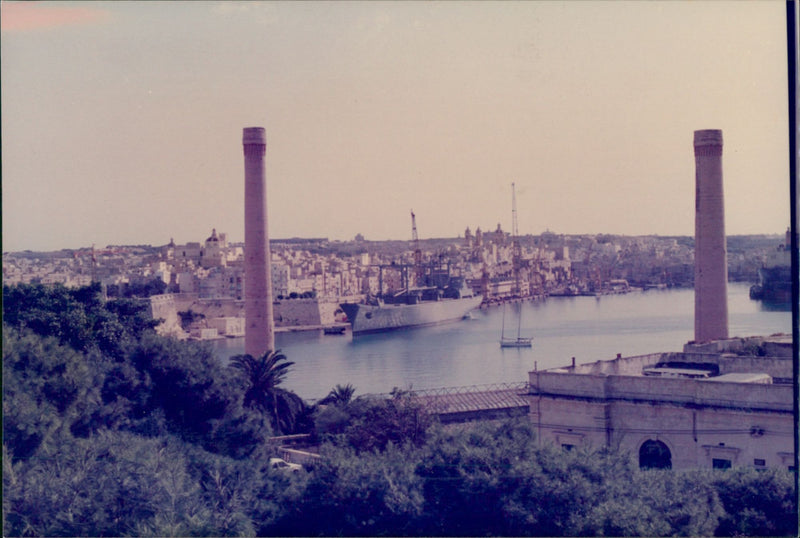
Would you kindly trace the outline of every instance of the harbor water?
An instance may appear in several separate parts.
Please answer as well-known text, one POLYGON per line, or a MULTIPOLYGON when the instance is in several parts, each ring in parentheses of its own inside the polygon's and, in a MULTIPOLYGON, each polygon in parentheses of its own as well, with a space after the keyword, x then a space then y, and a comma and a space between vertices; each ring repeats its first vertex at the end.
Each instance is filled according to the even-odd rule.
MULTIPOLYGON (((321 330, 276 333, 276 346, 294 363, 283 385, 307 400, 322 398, 337 384, 353 384, 357 394, 390 392, 394 387, 405 389, 424 389, 527 381, 527 373, 535 368, 544 369, 569 365, 573 356, 578 364, 598 360, 668 351, 681 351, 685 343, 693 339, 694 293, 693 289, 672 289, 593 297, 552 297, 542 301, 530 301, 474 310, 469 319, 445 325, 352 337, 349 331, 343 335, 324 335, 321 330), (521 336, 533 336, 533 348, 501 348, 499 342, 505 316, 505 336, 516 336, 519 324, 521 336)), ((791 310, 773 309, 749 298, 749 284, 730 283, 728 287, 729 317, 729 335, 739 337, 791 332, 791 310)), ((219 357, 224 359, 244 352, 244 338, 218 340, 212 343, 219 357)))

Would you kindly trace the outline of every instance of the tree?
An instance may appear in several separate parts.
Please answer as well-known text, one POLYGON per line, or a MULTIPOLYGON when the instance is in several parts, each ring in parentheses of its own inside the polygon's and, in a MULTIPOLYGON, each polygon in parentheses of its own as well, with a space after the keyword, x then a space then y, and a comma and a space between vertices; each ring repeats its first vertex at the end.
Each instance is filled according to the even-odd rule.
POLYGON ((421 453, 410 447, 403 448, 389 443, 383 452, 357 454, 352 448, 327 446, 322 461, 308 477, 308 482, 303 495, 293 507, 273 526, 264 530, 267 534, 311 536, 321 535, 364 536, 393 536, 414 535, 423 506, 422 482, 414 471, 421 453))
MULTIPOLYGON (((146 408, 163 411, 168 428, 186 441, 204 446, 210 450, 235 449, 228 443, 224 443, 219 434, 232 428, 248 439, 246 446, 253 447, 263 441, 264 425, 242 410, 241 382, 232 370, 223 367, 211 348, 203 343, 183 342, 154 335, 142 339, 131 354, 130 361, 137 371, 136 378, 128 375, 116 382, 117 389, 108 392, 120 396, 130 393, 136 397, 132 401, 142 401, 137 391, 141 389, 148 390, 146 408)), ((236 448, 235 453, 243 454, 236 448)))
POLYGON ((4 503, 9 496, 4 534, 20 536, 93 536, 154 535, 159 536, 218 535, 210 525, 209 508, 199 497, 199 483, 188 472, 185 454, 180 442, 168 439, 147 439, 128 433, 106 431, 90 439, 60 438, 58 445, 44 449, 39 458, 15 464, 12 477, 7 480, 4 472, 4 503))
POLYGON ((314 407, 313 420, 314 426, 313 433, 316 439, 327 439, 344 433, 345 430, 352 420, 352 415, 355 389, 351 384, 343 385, 337 384, 326 397, 319 401, 314 407))
POLYGON ((181 327, 184 331, 188 330, 190 325, 195 321, 206 318, 204 314, 195 312, 191 309, 186 311, 182 311, 176 312, 180 318, 181 322, 181 327))
POLYGON ((425 503, 421 530, 424 535, 522 535, 534 533, 529 520, 538 501, 538 490, 531 486, 531 478, 540 474, 534 455, 533 433, 529 424, 514 420, 499 425, 481 424, 458 430, 436 429, 422 451, 416 474, 422 478, 425 503), (528 493, 536 496, 528 503, 528 493))
POLYGON ((98 350, 105 355, 120 361, 132 343, 148 332, 153 333, 158 321, 151 319, 148 302, 125 300, 103 302, 100 285, 96 282, 90 286, 74 289, 67 288, 62 285, 47 286, 39 284, 21 284, 3 287, 3 323, 20 330, 27 329, 41 336, 51 336, 79 351, 98 350))
POLYGON ((3 439, 15 458, 29 458, 60 428, 68 427, 77 415, 76 405, 91 393, 94 377, 84 355, 67 346, 61 345, 56 338, 43 338, 29 333, 21 336, 15 331, 4 326, 3 337, 3 439))
POLYGON ((320 409, 316 416, 318 427, 316 431, 320 434, 334 434, 338 443, 348 445, 360 453, 374 451, 382 451, 390 443, 401 446, 408 443, 418 447, 425 443, 427 433, 433 422, 433 418, 405 392, 395 390, 391 398, 365 396, 357 398, 345 406, 334 406, 320 409))
POLYGON ((797 536, 798 522, 794 480, 791 472, 780 469, 767 469, 761 470, 740 468, 711 473, 710 480, 718 492, 726 512, 715 533, 716 536, 797 536))
POLYGON ((355 393, 355 388, 352 384, 343 385, 337 384, 329 393, 326 397, 319 401, 319 405, 333 405, 339 407, 345 407, 351 402, 355 393))
POLYGON ((155 277, 145 281, 132 282, 128 284, 108 286, 107 291, 108 296, 113 297, 124 297, 128 298, 139 297, 146 298, 155 295, 163 294, 170 286, 159 277, 155 277))
POLYGON ((230 360, 230 366, 244 376, 247 387, 244 393, 244 407, 262 410, 268 415, 274 430, 283 433, 294 433, 298 419, 305 411, 305 405, 301 398, 294 393, 279 386, 283 381, 289 369, 295 363, 289 361, 279 350, 267 352, 257 359, 248 354, 232 356, 230 360))
MULTIPOLYGON (((724 510, 711 480, 701 472, 674 472, 666 470, 636 471, 633 465, 627 466, 623 473, 606 475, 596 495, 596 499, 583 510, 579 510, 568 526, 569 534, 582 535, 630 536, 711 536, 717 527, 724 510)), ((618 459, 620 455, 609 453, 609 457, 618 459)))

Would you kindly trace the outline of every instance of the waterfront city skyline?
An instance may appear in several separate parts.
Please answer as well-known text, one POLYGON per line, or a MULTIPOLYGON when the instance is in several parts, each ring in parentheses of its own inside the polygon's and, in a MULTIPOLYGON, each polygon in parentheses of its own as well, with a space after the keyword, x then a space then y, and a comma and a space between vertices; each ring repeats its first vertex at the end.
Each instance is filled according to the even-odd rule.
POLYGON ((430 3, 2 2, 3 251, 50 250, 101 245, 200 241, 212 226, 236 242, 244 239, 241 128, 263 125, 267 136, 266 169, 271 236, 351 239, 360 232, 369 240, 411 239, 410 208, 416 213, 420 238, 456 236, 471 228, 511 230, 511 181, 515 182, 520 232, 694 235, 694 160, 691 134, 697 129, 722 129, 727 234, 782 233, 789 224, 789 186, 785 4, 778 2, 592 2, 430 3))

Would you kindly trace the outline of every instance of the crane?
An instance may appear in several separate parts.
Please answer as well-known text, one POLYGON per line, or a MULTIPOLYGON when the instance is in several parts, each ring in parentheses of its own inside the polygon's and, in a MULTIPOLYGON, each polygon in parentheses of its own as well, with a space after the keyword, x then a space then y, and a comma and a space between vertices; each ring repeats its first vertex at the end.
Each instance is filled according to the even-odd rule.
POLYGON ((416 278, 415 285, 420 286, 423 279, 422 258, 417 229, 416 224, 415 215, 412 208, 411 212, 412 228, 412 239, 414 251, 414 263, 416 278))

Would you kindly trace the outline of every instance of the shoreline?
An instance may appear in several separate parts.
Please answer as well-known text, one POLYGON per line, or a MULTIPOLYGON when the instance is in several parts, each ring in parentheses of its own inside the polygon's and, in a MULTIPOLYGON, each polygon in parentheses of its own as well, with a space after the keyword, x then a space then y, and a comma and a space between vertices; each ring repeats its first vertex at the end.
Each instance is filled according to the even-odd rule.
MULTIPOLYGON (((292 326, 274 327, 274 333, 282 333, 305 332, 323 330, 329 328, 344 327, 346 332, 350 327, 350 323, 333 323, 335 324, 317 325, 304 325, 292 326)), ((208 342, 227 340, 242 339, 244 338, 244 334, 239 335, 221 335, 211 338, 203 338, 188 336, 186 339, 190 340, 208 342)))

